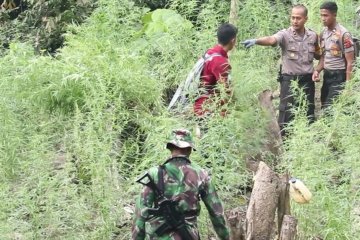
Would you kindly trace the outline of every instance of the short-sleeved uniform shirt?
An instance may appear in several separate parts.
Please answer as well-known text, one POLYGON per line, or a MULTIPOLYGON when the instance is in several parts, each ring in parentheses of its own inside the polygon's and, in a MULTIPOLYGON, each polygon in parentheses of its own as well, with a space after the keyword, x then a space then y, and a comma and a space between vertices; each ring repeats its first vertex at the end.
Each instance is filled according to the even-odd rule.
POLYGON ((315 53, 320 55, 320 47, 318 42, 318 38, 317 34, 313 31, 306 28, 303 36, 298 35, 294 29, 292 27, 282 30, 273 35, 276 39, 277 43, 281 48, 282 52, 282 74, 295 75, 299 75, 312 74, 314 70, 313 63, 315 53))
POLYGON ((337 23, 334 29, 330 30, 326 27, 323 31, 320 37, 320 43, 322 51, 322 54, 324 54, 324 68, 328 70, 342 70, 346 68, 346 62, 344 54, 348 52, 354 51, 353 41, 351 36, 347 29, 341 25, 337 23))

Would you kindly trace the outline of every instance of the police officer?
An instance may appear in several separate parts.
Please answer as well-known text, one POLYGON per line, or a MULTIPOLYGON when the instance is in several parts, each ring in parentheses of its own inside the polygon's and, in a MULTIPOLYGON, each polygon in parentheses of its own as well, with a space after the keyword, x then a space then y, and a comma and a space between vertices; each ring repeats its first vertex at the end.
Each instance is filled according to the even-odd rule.
POLYGON ((294 105, 298 105, 294 98, 294 93, 291 92, 291 82, 295 80, 305 93, 307 101, 307 115, 310 122, 314 122, 314 108, 315 86, 312 80, 312 75, 314 70, 313 65, 313 59, 320 59, 320 48, 318 42, 318 37, 315 32, 305 27, 305 24, 308 18, 307 16, 308 10, 304 5, 299 4, 294 6, 293 7, 291 13, 291 28, 281 30, 274 35, 260 38, 247 40, 241 43, 247 48, 248 48, 254 45, 271 46, 280 45, 282 52, 282 67, 280 81, 280 98, 278 122, 280 127, 282 136, 285 135, 284 127, 293 117, 291 107, 294 105))
POLYGON ((132 240, 154 239, 195 240, 200 239, 197 227, 197 218, 200 212, 200 199, 202 199, 208 211, 212 223, 218 236, 222 240, 229 240, 229 232, 225 222, 223 207, 207 172, 195 164, 189 159, 192 149, 195 150, 191 134, 188 130, 184 129, 172 130, 172 135, 166 146, 171 152, 170 158, 166 160, 164 164, 159 167, 150 168, 148 174, 157 187, 145 186, 139 198, 136 203, 135 217, 132 229, 132 240), (185 224, 182 224, 178 229, 166 227, 167 225, 165 218, 161 213, 152 215, 153 208, 159 205, 158 196, 158 192, 163 192, 163 199, 170 200, 176 202, 176 211, 170 214, 184 219, 185 224), (163 191, 156 190, 163 189, 163 191))
POLYGON ((325 27, 320 36, 320 42, 322 53, 319 63, 314 72, 313 77, 313 81, 320 81, 319 74, 324 68, 323 83, 321 91, 321 96, 322 108, 329 106, 334 99, 344 87, 344 82, 350 80, 353 67, 354 51, 353 41, 351 35, 348 30, 338 23, 336 19, 338 6, 335 2, 324 2, 320 7, 320 13, 321 19, 325 27))

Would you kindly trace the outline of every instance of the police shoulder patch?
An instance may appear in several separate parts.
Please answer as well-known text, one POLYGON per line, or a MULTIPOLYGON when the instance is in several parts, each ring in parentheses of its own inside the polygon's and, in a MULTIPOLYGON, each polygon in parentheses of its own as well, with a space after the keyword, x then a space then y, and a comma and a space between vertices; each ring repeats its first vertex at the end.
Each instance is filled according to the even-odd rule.
POLYGON ((350 33, 344 33, 343 40, 343 44, 345 49, 349 48, 353 46, 353 41, 351 36, 350 33))

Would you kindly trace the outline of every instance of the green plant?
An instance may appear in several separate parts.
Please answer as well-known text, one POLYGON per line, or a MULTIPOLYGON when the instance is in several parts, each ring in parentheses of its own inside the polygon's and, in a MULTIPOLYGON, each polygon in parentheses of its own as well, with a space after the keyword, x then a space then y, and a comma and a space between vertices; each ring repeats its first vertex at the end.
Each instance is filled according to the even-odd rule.
MULTIPOLYGON (((132 215, 128 211, 141 187, 133 182, 143 171, 164 161, 169 156, 164 147, 167 134, 172 128, 185 127, 194 130, 196 120, 166 112, 166 105, 178 83, 182 81, 193 64, 204 51, 216 43, 215 33, 218 25, 228 19, 229 2, 210 0, 197 7, 198 1, 168 1, 168 10, 149 11, 128 0, 99 0, 98 6, 83 25, 68 25, 64 45, 54 56, 35 55, 32 46, 18 41, 11 43, 9 49, 0 60, 0 138, 0 197, 0 235, 7 239, 128 239, 132 215)), ((328 115, 308 127, 301 107, 295 111, 296 119, 289 128, 293 135, 285 141, 286 151, 282 157, 284 162, 279 168, 303 179, 314 194, 313 203, 302 206, 293 205, 293 213, 299 220, 299 239, 307 239, 317 236, 328 239, 356 239, 359 228, 352 224, 358 220, 352 204, 358 204, 359 149, 357 145, 360 134, 357 127, 360 107, 359 83, 350 84, 328 115)), ((270 153, 264 152, 262 146, 266 138, 266 125, 269 120, 258 105, 258 93, 267 88, 276 89, 278 49, 257 47, 247 51, 240 46, 231 54, 233 99, 228 106, 229 113, 226 119, 215 114, 207 121, 208 130, 202 139, 196 139, 197 150, 191 159, 209 170, 227 209, 245 204, 247 186, 251 184, 251 175, 245 168, 245 157, 261 155, 271 164, 273 159, 270 153)), ((239 40, 273 34, 279 29, 288 26, 287 6, 281 1, 256 1, 242 1, 239 23, 239 40)), ((206 212, 202 211, 199 221, 202 238, 214 236, 206 212)), ((319 3, 308 1, 308 5, 314 12, 319 3)), ((310 22, 320 28, 315 18, 310 22)))

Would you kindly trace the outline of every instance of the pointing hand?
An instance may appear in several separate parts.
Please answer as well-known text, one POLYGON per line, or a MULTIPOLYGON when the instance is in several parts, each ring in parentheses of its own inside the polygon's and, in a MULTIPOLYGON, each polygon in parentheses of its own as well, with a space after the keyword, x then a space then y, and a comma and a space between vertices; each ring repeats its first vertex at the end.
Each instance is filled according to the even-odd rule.
POLYGON ((249 48, 255 45, 256 43, 256 39, 250 39, 246 40, 240 43, 243 44, 245 48, 249 48))

